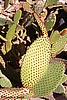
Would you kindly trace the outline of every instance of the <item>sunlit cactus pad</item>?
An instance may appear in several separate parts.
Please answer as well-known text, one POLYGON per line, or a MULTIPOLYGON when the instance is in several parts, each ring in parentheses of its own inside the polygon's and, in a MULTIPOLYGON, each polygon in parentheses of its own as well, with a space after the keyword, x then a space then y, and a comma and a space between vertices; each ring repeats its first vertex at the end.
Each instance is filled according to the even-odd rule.
MULTIPOLYGON (((32 43, 30 47, 27 51, 22 64, 21 73, 21 79, 22 83, 24 86, 25 87, 29 88, 30 89, 34 87, 36 83, 37 84, 40 80, 41 82, 41 80, 45 74, 45 72, 46 72, 48 67, 49 67, 50 58, 51 54, 51 46, 48 38, 46 37, 47 38, 43 37, 41 37, 39 38, 32 43)), ((37 87, 36 87, 34 92, 35 92, 37 87)))
POLYGON ((45 74, 41 80, 36 84, 32 87, 31 86, 30 90, 33 91, 34 95, 34 97, 46 97, 44 96, 48 95, 55 90, 60 83, 62 79, 64 72, 64 64, 61 62, 53 62, 55 63, 51 63, 48 68, 46 72, 45 73, 45 74))

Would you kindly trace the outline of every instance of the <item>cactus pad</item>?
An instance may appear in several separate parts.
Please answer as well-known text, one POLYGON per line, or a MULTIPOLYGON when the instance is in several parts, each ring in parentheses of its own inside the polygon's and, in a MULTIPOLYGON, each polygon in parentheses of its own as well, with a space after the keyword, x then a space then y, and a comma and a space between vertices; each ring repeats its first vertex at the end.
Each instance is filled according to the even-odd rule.
POLYGON ((57 93, 61 94, 65 92, 65 89, 63 85, 62 84, 60 85, 56 88, 54 92, 57 93))
POLYGON ((32 43, 30 47, 27 51, 22 64, 21 73, 21 80, 25 88, 26 87, 30 89, 33 87, 34 87, 34 85, 38 83, 43 77, 49 65, 51 53, 51 52, 50 48, 51 50, 49 39, 44 37, 41 37, 39 38, 32 43))
POLYGON ((60 35, 59 31, 55 30, 57 31, 52 31, 51 35, 50 36, 50 40, 51 44, 53 44, 57 42, 61 35, 60 35))
POLYGON ((52 29, 55 24, 56 20, 56 16, 53 12, 52 14, 50 14, 47 18, 45 22, 46 27, 48 31, 51 30, 52 30, 52 29))
POLYGON ((64 36, 61 36, 57 42, 52 45, 52 56, 55 56, 61 52, 62 52, 62 51, 64 47, 67 42, 67 38, 65 34, 64 36))
POLYGON ((48 68, 48 69, 45 74, 43 78, 36 84, 32 87, 31 88, 30 90, 34 92, 34 96, 37 97, 43 97, 47 95, 48 95, 55 90, 60 83, 60 82, 62 79, 64 72, 64 64, 59 62, 53 62, 55 63, 51 63, 49 67, 48 68))

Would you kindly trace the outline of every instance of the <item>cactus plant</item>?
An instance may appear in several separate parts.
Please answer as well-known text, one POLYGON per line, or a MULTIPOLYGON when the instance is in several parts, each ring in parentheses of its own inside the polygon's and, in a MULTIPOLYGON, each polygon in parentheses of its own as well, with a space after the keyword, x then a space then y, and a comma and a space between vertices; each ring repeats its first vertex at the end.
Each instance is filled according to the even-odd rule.
POLYGON ((25 89, 23 87, 21 88, 10 88, 0 89, 0 99, 3 98, 7 99, 8 98, 9 100, 13 100, 16 99, 14 100, 19 99, 21 98, 21 100, 27 99, 28 100, 28 97, 29 99, 32 95, 33 94, 29 94, 29 90, 25 89))
MULTIPOLYGON (((55 62, 49 66, 49 64, 48 64, 50 56, 50 44, 47 40, 46 42, 47 38, 47 35, 45 39, 44 37, 38 39, 32 43, 32 44, 26 54, 24 58, 24 60, 22 64, 21 73, 21 79, 23 83, 24 87, 28 88, 29 89, 33 92, 35 97, 43 96, 47 95, 55 89, 60 82, 61 78, 62 79, 64 71, 64 64, 56 62, 55 62), (46 48, 47 50, 48 53, 45 52, 46 48), (41 60, 44 62, 43 64, 41 61, 41 60), (56 68, 58 67, 58 72, 56 68), (48 42, 48 46, 46 45, 48 42), (41 46, 43 45, 44 47, 41 46), (47 60, 46 58, 47 55, 47 60), (51 83, 54 82, 53 84, 51 83), (53 72, 52 70, 53 68, 53 72), (61 70, 61 74, 60 72, 61 70), (48 59, 48 62, 47 61, 48 59), (53 73, 54 72, 56 73, 53 73), (54 76, 55 75, 57 76, 54 76), (55 79, 57 80, 54 80, 55 79)), ((43 29, 42 25, 43 26, 41 21, 36 13, 36 12, 33 13, 36 15, 34 15, 38 23, 42 30, 42 31, 44 34, 45 36, 45 31, 46 33, 45 28, 43 31, 43 29)))
POLYGON ((21 73, 21 79, 24 85, 24 86, 29 88, 33 86, 42 79, 44 74, 45 74, 46 71, 49 66, 50 58, 51 54, 50 45, 49 39, 44 37, 41 37, 39 38, 31 44, 30 48, 28 49, 25 56, 22 64, 21 73))
POLYGON ((6 76, 2 74, 1 69, 0 72, 0 85, 3 87, 12 87, 12 85, 10 81, 6 76))
POLYGON ((57 43, 56 42, 56 40, 57 42, 60 37, 61 36, 59 31, 55 30, 57 31, 52 31, 51 35, 50 36, 50 40, 51 44, 57 43))
POLYGON ((63 85, 62 84, 60 85, 56 88, 54 92, 57 93, 61 94, 65 92, 65 89, 63 85))
MULTIPOLYGON (((6 60, 4 60, 5 64, 5 65, 1 67, 3 67, 3 71, 7 67, 6 64, 11 64, 11 60, 14 60, 12 59, 9 60, 9 59, 11 56, 7 59, 6 55, 10 55, 9 54, 11 49, 17 50, 15 57, 19 63, 19 58, 21 58, 20 54, 19 56, 19 50, 13 48, 12 47, 14 42, 17 39, 17 41, 20 41, 16 44, 24 42, 24 38, 22 38, 23 36, 24 30, 26 34, 26 29, 24 29, 28 26, 23 25, 26 23, 26 25, 30 26, 32 22, 35 22, 31 25, 39 26, 40 30, 40 32, 37 37, 39 38, 33 40, 35 41, 28 47, 30 48, 23 48, 27 50, 25 55, 23 59, 21 68, 20 73, 21 80, 23 87, 19 88, 6 88, 0 89, 0 98, 4 97, 7 98, 13 98, 18 99, 16 98, 21 98, 23 99, 24 97, 28 98, 32 96, 33 97, 45 97, 50 94, 50 93, 54 91, 58 93, 62 93, 65 91, 64 89, 61 84, 66 80, 67 80, 67 76, 64 74, 65 70, 65 64, 59 60, 50 61, 57 55, 57 54, 61 52, 67 42, 67 33, 63 34, 63 30, 62 32, 57 31, 53 31, 53 26, 55 25, 56 21, 56 17, 55 13, 50 11, 50 15, 48 12, 49 10, 52 10, 52 8, 50 9, 50 7, 46 7, 46 6, 50 5, 54 4, 58 1, 56 0, 49 2, 49 0, 46 0, 46 4, 45 8, 43 4, 39 9, 39 7, 39 6, 36 8, 37 5, 36 6, 32 5, 34 4, 30 5, 28 3, 29 9, 26 8, 24 9, 24 7, 26 7, 26 4, 21 4, 21 8, 22 8, 25 10, 26 10, 27 14, 26 16, 20 15, 22 14, 21 10, 18 10, 15 15, 14 18, 14 22, 13 20, 11 24, 9 20, 6 20, 0 19, 1 21, 0 26, 2 34, 4 30, 3 24, 7 27, 6 34, 4 37, 0 35, 1 40, 4 41, 4 49, 6 44, 6 48, 7 54, 5 55, 5 53, 1 54, 3 56, 6 56, 2 59, 6 58, 6 60), (43 6, 46 10, 48 14, 46 16, 45 14, 46 21, 42 20, 41 16, 40 16, 43 8, 41 7, 43 6), (21 22, 19 25, 18 22, 20 18, 24 20, 24 22, 21 22), (15 33, 15 31, 17 36, 15 39, 13 37, 15 33), (51 36, 50 36, 49 32, 52 31, 51 36), (33 9, 30 8, 33 7, 33 9), (41 32, 43 34, 40 34, 41 32), (7 24, 8 26, 5 25, 7 24), (19 38, 17 38, 18 37, 19 35, 19 38), (62 89, 59 88, 61 88, 62 86, 62 89), (38 12, 38 8, 39 10, 38 12), (37 24, 36 22, 37 20, 37 24), (25 26, 25 28, 23 27, 25 26), (18 58, 17 56, 18 54, 18 58), (3 23, 2 22, 3 20, 3 23), (5 37, 7 38, 4 38, 5 37)), ((0 85, 3 87, 8 87, 9 82, 8 79, 3 76, 1 72, 0 74, 0 85), (3 83, 5 82, 6 84, 3 83)), ((36 33, 37 31, 39 32, 39 30, 36 30, 35 28, 36 33)), ((9 67, 14 67, 10 65, 9 67)), ((7 4, 6 7, 8 6, 7 4)), ((9 11, 10 7, 8 10, 9 11)), ((14 54, 13 52, 12 54, 14 54)), ((16 71, 18 71, 17 69, 16 71)), ((37 1, 36 3, 37 4, 37 1)), ((10 70, 9 71, 10 73, 10 70)), ((10 85, 11 87, 11 84, 10 85)))
MULTIPOLYGON (((55 62, 51 64, 50 64, 47 70, 43 69, 45 70, 44 76, 41 72, 40 74, 38 73, 38 69, 37 72, 35 70, 36 70, 36 68, 34 68, 34 69, 35 72, 31 71, 32 69, 33 66, 31 68, 31 69, 28 68, 29 69, 28 74, 29 72, 29 76, 26 72, 28 71, 25 71, 25 74, 24 71, 22 71, 22 70, 27 69, 25 67, 27 66, 23 66, 22 68, 21 72, 22 72, 21 74, 22 78, 21 79, 23 82, 24 86, 30 89, 30 92, 31 90, 34 94, 34 97, 43 97, 49 94, 57 88, 57 87, 60 83, 62 79, 64 72, 64 64, 59 62, 55 62), (37 82, 32 81, 35 79, 34 75, 32 79, 31 76, 32 74, 33 76, 33 74, 37 76, 37 73, 39 75, 42 74, 43 76, 44 77, 40 78, 38 82, 35 80, 37 82)), ((33 62, 32 64, 33 65, 33 62)))
POLYGON ((55 93, 59 93, 60 94, 64 93, 65 95, 65 89, 62 83, 65 83, 63 82, 67 81, 67 75, 65 74, 64 74, 59 86, 54 90, 55 93))
POLYGON ((57 42, 53 44, 52 47, 52 56, 55 56, 61 52, 62 52, 64 47, 67 42, 67 34, 63 36, 59 36, 61 37, 57 40, 59 41, 55 41, 57 42))
POLYGON ((48 31, 52 30, 53 26, 55 25, 56 19, 56 15, 52 13, 53 14, 50 14, 47 18, 45 22, 46 27, 48 31))

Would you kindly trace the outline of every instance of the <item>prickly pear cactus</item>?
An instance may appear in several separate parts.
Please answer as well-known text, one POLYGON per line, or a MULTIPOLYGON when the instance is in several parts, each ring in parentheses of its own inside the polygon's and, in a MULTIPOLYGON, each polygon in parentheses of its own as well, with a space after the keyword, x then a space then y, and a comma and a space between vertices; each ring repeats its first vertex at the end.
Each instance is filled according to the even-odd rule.
POLYGON ((35 66, 34 67, 34 62, 32 62, 32 59, 34 59, 32 58, 36 59, 36 56, 35 58, 34 57, 33 54, 30 60, 29 58, 29 61, 27 61, 28 57, 28 55, 27 55, 23 62, 23 65, 21 69, 21 79, 23 83, 26 88, 30 89, 30 92, 31 90, 34 94, 34 97, 43 97, 49 94, 55 90, 60 83, 62 79, 64 72, 64 64, 61 62, 55 62, 50 64, 48 68, 45 66, 42 68, 42 65, 46 65, 46 62, 42 63, 44 62, 39 62, 38 59, 36 60, 38 61, 34 60, 37 61, 35 62, 35 66))
POLYGON ((59 31, 57 29, 56 31, 52 31, 51 35, 50 36, 50 40, 51 44, 53 44, 57 42, 60 37, 61 36, 59 31))
POLYGON ((50 47, 51 49, 49 39, 44 37, 41 37, 39 38, 35 41, 32 43, 30 47, 27 51, 22 64, 21 73, 21 78, 22 82, 24 85, 24 87, 30 88, 34 86, 36 84, 42 79, 44 74, 45 74, 46 71, 49 66, 50 59, 51 53, 50 47))
POLYGON ((65 74, 64 74, 61 81, 59 86, 56 88, 54 92, 57 93, 61 94, 64 93, 65 95, 65 92, 66 94, 65 89, 62 83, 65 83, 63 82, 67 81, 67 75, 65 74))
POLYGON ((47 36, 48 36, 48 34, 46 30, 46 28, 40 19, 39 16, 36 11, 34 11, 34 15, 38 23, 38 24, 40 27, 44 36, 43 36, 39 38, 31 44, 30 48, 27 51, 22 64, 21 73, 21 80, 22 82, 24 87, 29 89, 34 95, 34 97, 43 97, 49 94, 55 90, 60 83, 64 73, 64 64, 60 62, 57 62, 51 63, 49 66, 51 54, 51 44, 47 36))
POLYGON ((0 72, 0 85, 3 87, 12 87, 12 85, 10 81, 6 76, 2 74, 1 69, 0 72))
POLYGON ((52 55, 53 57, 60 53, 63 49, 65 45, 67 42, 67 34, 63 36, 59 36, 61 37, 57 40, 59 41, 55 41, 57 42, 53 44, 52 47, 52 55))
POLYGON ((55 25, 56 19, 56 15, 52 13, 53 14, 51 14, 48 16, 46 21, 45 22, 46 27, 49 32, 50 29, 51 31, 54 25, 55 25))
POLYGON ((65 89, 63 85, 62 84, 60 85, 56 88, 54 92, 57 93, 61 94, 65 92, 65 89))
MULTIPOLYGON (((24 59, 22 63, 21 72, 21 80, 24 88, 30 91, 27 91, 27 94, 25 92, 26 90, 23 91, 23 88, 14 88, 3 90, 5 89, 0 89, 0 98, 3 97, 3 96, 8 98, 9 97, 16 98, 20 97, 20 98, 24 97, 25 94, 25 97, 28 93, 28 98, 30 93, 31 94, 35 95, 32 97, 45 97, 45 96, 50 94, 52 92, 58 87, 62 80, 64 81, 66 79, 63 79, 64 71, 64 65, 63 63, 59 61, 57 63, 57 61, 50 63, 51 57, 51 52, 53 57, 54 56, 60 52, 63 48, 67 41, 67 36, 63 36, 63 35, 61 36, 57 34, 53 34, 51 39, 52 39, 53 39, 51 43, 51 41, 48 37, 48 32, 46 31, 51 31, 56 22, 56 15, 51 13, 48 17, 45 23, 46 23, 46 27, 43 21, 41 20, 41 16, 39 16, 39 15, 34 9, 32 12, 42 32, 42 35, 44 35, 38 38, 38 39, 33 42, 27 51, 25 55, 24 59), (52 51, 51 49, 51 45, 52 43, 52 51), (57 37, 56 39, 54 38, 57 37), (47 30, 46 28, 47 26, 47 30)), ((6 43, 6 52, 10 51, 12 47, 12 39, 15 33, 16 27, 20 18, 21 18, 22 12, 19 10, 14 17, 14 21, 12 26, 8 31, 6 36, 7 42, 5 39, 6 43)), ((49 0, 47 1, 46 2, 46 6, 49 5, 54 4, 59 0, 54 0, 54 3, 53 0, 50 2, 49 0)), ((5 21, 4 19, 0 19, 1 20, 3 21, 3 25, 2 22, 0 23, 2 27, 5 23, 5 21)), ((2 79, 0 80, 2 81, 0 81, 2 85, 0 86, 3 86, 2 79)), ((6 84, 8 85, 7 82, 6 84)), ((24 23, 26 23, 25 21, 24 23)), ((46 19, 46 16, 45 17, 46 19)), ((29 20, 29 17, 28 18, 29 20)))
POLYGON ((67 75, 65 74, 64 74, 61 81, 59 86, 56 88, 54 92, 57 93, 61 94, 64 93, 65 95, 65 92, 66 94, 65 89, 62 83, 65 83, 63 82, 67 81, 67 75))

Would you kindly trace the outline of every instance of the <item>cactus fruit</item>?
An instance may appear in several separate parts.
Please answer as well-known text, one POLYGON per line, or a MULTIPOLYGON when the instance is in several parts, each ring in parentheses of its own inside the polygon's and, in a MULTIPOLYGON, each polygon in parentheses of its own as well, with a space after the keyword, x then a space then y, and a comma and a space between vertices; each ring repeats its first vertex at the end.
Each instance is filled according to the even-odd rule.
POLYGON ((50 59, 51 53, 50 47, 51 49, 49 39, 44 37, 41 37, 39 38, 32 43, 30 47, 27 51, 22 64, 21 71, 21 79, 24 86, 25 87, 31 89, 36 84, 40 81, 41 81, 41 80, 45 74, 46 71, 49 66, 50 59))

